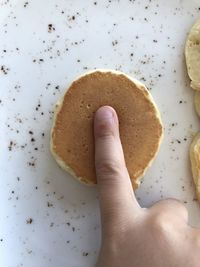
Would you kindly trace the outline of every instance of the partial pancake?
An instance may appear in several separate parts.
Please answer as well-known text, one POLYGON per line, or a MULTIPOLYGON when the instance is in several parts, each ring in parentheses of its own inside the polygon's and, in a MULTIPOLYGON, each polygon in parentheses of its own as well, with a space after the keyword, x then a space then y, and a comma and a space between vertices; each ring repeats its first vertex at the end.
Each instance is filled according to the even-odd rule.
POLYGON ((195 104, 195 108, 198 115, 200 116, 200 91, 196 91, 194 99, 195 104))
POLYGON ((190 148, 190 155, 191 165, 192 169, 193 179, 196 189, 196 193, 199 201, 200 201, 200 131, 194 138, 190 148))
POLYGON ((110 105, 115 109, 119 117, 120 129, 120 134, 125 156, 126 163, 132 182, 134 188, 138 187, 140 183, 140 179, 151 164, 157 153, 159 148, 163 132, 163 130, 159 112, 150 94, 143 84, 120 72, 108 70, 98 70, 86 74, 80 77, 72 83, 62 99, 57 103, 54 121, 51 134, 51 151, 56 160, 61 167, 72 174, 77 179, 87 184, 96 184, 96 180, 94 160, 94 148, 93 121, 94 115, 98 108, 105 105, 110 105))
POLYGON ((196 90, 200 91, 200 18, 193 26, 191 29, 187 39, 185 49, 186 62, 189 78, 190 76, 191 82, 191 87, 196 90))

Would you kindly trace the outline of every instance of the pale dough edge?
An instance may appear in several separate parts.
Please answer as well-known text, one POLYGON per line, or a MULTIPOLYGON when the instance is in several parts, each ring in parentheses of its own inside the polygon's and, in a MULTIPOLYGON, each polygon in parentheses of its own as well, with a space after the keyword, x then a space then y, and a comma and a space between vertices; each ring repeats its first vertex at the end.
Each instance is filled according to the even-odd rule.
POLYGON ((200 118, 200 92, 198 91, 196 91, 194 98, 195 108, 196 112, 200 118))
POLYGON ((197 28, 200 24, 200 19, 198 19, 193 25, 190 30, 188 35, 187 38, 185 46, 185 55, 187 70, 188 75, 191 81, 190 84, 191 88, 195 90, 200 91, 200 77, 198 81, 194 80, 193 81, 192 75, 192 71, 190 70, 191 66, 188 62, 189 62, 190 55, 189 50, 190 52, 190 44, 191 40, 190 39, 193 34, 194 30, 195 32, 196 26, 197 28))
MULTIPOLYGON (((120 71, 113 70, 107 69, 97 69, 86 72, 82 75, 78 76, 76 79, 71 82, 70 86, 75 82, 81 78, 87 75, 98 71, 101 72, 110 72, 119 75, 123 75, 125 76, 135 84, 140 90, 144 90, 147 94, 146 96, 154 106, 155 110, 155 115, 157 118, 162 128, 162 132, 161 136, 159 140, 158 146, 154 156, 150 161, 149 163, 143 171, 141 175, 138 176, 137 180, 131 179, 131 177, 130 177, 132 184, 133 188, 136 189, 140 186, 141 180, 144 176, 147 170, 152 164, 158 153, 164 135, 163 132, 163 127, 159 110, 153 98, 146 88, 146 86, 139 81, 124 73, 120 71)), ((52 135, 56 120, 57 115, 61 109, 65 95, 68 91, 69 87, 68 87, 63 96, 55 105, 53 123, 51 130, 50 141, 50 149, 53 156, 56 161, 61 168, 71 174, 74 178, 83 183, 87 185, 95 185, 95 183, 93 183, 81 177, 78 177, 70 166, 65 164, 65 163, 56 153, 53 148, 53 146, 52 135)))
POLYGON ((199 201, 200 201, 200 155, 199 150, 200 152, 200 132, 198 132, 195 136, 191 144, 190 149, 190 159, 192 172, 193 180, 196 190, 196 194, 199 201))

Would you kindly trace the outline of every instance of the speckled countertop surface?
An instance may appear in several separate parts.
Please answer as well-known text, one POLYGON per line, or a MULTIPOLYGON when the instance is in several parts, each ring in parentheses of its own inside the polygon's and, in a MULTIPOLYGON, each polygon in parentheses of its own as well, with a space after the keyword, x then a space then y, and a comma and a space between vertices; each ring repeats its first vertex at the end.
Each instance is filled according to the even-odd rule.
POLYGON ((151 92, 160 109, 165 129, 165 137, 159 154, 151 169, 147 173, 141 187, 136 193, 141 206, 147 206, 159 199, 167 197, 175 197, 181 200, 189 210, 191 224, 200 225, 200 209, 195 197, 189 165, 188 150, 193 134, 200 128, 199 121, 194 111, 193 100, 193 92, 189 87, 189 82, 186 72, 183 53, 186 36, 191 26, 200 15, 200 0, 156 0, 108 1, 38 0, 18 1, 0 0, 0 148, 0 196, 0 263, 2 267, 63 266, 94 266, 100 243, 100 226, 97 193, 95 187, 84 187, 60 169, 52 158, 49 149, 49 137, 52 120, 54 103, 60 98, 71 81, 78 75, 95 68, 109 68, 123 71, 145 83, 151 92))

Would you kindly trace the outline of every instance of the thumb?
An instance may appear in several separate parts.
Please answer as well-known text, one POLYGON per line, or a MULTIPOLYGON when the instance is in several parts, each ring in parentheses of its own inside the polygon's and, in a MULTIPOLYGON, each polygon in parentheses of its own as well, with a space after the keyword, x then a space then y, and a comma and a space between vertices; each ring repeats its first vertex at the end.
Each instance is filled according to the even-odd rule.
POLYGON ((100 204, 101 213, 102 221, 102 225, 110 223, 112 226, 112 221, 115 221, 123 217, 126 217, 126 214, 133 214, 129 211, 134 209, 134 213, 139 210, 139 204, 138 204, 133 191, 130 179, 125 163, 124 156, 119 134, 119 127, 118 118, 116 113, 114 109, 108 106, 104 106, 97 110, 94 121, 95 149, 95 157, 96 173, 98 185, 100 204))

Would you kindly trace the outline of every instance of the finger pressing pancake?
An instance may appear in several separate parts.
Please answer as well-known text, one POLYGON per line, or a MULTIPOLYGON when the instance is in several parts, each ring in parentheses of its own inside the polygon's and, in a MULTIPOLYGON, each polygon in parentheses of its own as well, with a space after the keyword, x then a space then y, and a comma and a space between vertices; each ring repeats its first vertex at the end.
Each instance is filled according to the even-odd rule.
POLYGON ((194 184, 195 184, 197 196, 200 202, 200 131, 194 138, 190 148, 190 156, 192 171, 194 184))
POLYGON ((200 20, 198 20, 191 29, 187 39, 185 49, 186 62, 189 78, 190 76, 191 82, 191 87, 196 90, 199 90, 200 92, 200 20))
POLYGON ((58 102, 51 134, 51 150, 53 155, 60 166, 71 173, 74 177, 83 182, 89 184, 95 184, 96 180, 94 158, 94 147, 93 124, 94 114, 99 107, 108 105, 114 108, 118 114, 119 120, 120 135, 125 157, 126 165, 128 170, 134 187, 138 187, 140 182, 139 180, 144 174, 147 168, 152 162, 155 157, 160 145, 163 131, 159 112, 150 94, 147 90, 144 85, 137 81, 120 72, 105 70, 98 70, 86 74, 74 81, 69 88, 62 99, 58 102))

